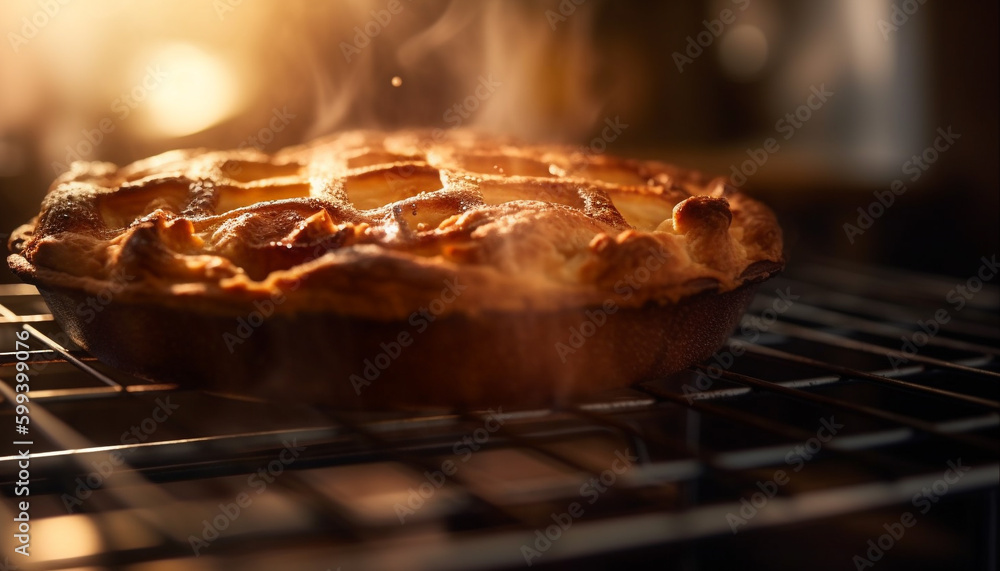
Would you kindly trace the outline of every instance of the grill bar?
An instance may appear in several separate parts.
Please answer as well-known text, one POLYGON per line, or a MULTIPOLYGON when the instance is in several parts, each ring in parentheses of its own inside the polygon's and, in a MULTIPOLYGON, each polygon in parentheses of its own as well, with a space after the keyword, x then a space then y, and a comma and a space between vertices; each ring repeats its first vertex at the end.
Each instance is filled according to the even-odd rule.
MULTIPOLYGON (((700 400, 688 401, 682 396, 648 383, 640 384, 641 389, 661 398, 693 409, 697 411, 761 430, 778 436, 790 443, 805 442, 816 435, 806 430, 764 417, 727 408, 700 400)), ((879 445, 906 439, 910 433, 906 433, 900 438, 892 438, 888 440, 870 439, 866 447, 857 447, 845 446, 840 442, 834 440, 827 444, 828 449, 848 456, 885 475, 890 473, 886 470, 890 464, 883 457, 866 453, 866 448, 872 448, 879 445)), ((723 453, 715 452, 715 462, 724 465, 733 463, 731 459, 719 460, 723 453)), ((784 454, 788 449, 788 444, 778 447, 784 454)), ((890 465, 899 466, 899 462, 907 462, 897 459, 890 465)), ((917 469, 917 464, 909 464, 910 468, 917 469)))
POLYGON ((798 363, 825 370, 845 378, 859 378, 902 388, 913 391, 926 393, 957 400, 994 410, 1000 410, 1000 402, 992 400, 922 385, 904 380, 866 372, 783 351, 762 346, 748 345, 746 351, 760 355, 772 356, 785 361, 798 363))
POLYGON ((776 393, 858 413, 892 422, 932 435, 947 439, 951 439, 992 452, 1000 453, 1000 445, 993 441, 969 434, 944 432, 929 422, 864 405, 859 405, 840 399, 824 396, 793 388, 786 387, 775 383, 728 371, 723 371, 723 376, 759 389, 772 391, 776 393))
MULTIPOLYGON (((396 460, 414 467, 421 471, 433 471, 438 469, 440 465, 435 465, 433 461, 417 455, 405 453, 392 444, 375 433, 356 423, 352 422, 341 416, 329 413, 338 425, 344 427, 373 445, 376 449, 384 452, 396 460)), ((467 494, 479 503, 509 521, 520 522, 525 525, 529 525, 533 522, 524 519, 523 516, 505 506, 491 501, 487 498, 475 493, 470 487, 463 486, 467 494)), ((462 479, 457 479, 458 484, 462 485, 462 479)))
POLYGON ((39 340, 64 359, 72 364, 87 374, 93 377, 112 388, 117 392, 124 389, 121 385, 88 365, 78 358, 72 355, 70 351, 39 331, 33 326, 25 324, 22 328, 27 331, 34 337, 39 340))
MULTIPOLYGON (((846 328, 856 331, 868 333, 895 340, 902 336, 911 335, 915 332, 906 328, 840 313, 807 304, 800 303, 790 306, 786 315, 807 320, 811 322, 846 328)), ((928 338, 927 344, 996 356, 1000 355, 1000 350, 995 347, 972 343, 963 340, 936 336, 928 338)), ((766 297, 773 300, 778 298, 766 297)))
POLYGON ((799 338, 886 357, 892 357, 904 362, 911 361, 938 368, 947 369, 1000 379, 1000 373, 924 356, 918 354, 908 355, 902 352, 888 349, 867 343, 861 342, 824 332, 786 323, 776 323, 773 330, 778 333, 794 336, 799 338))
MULTIPOLYGON (((134 490, 141 489, 144 496, 143 501, 153 499, 164 505, 169 505, 172 500, 155 486, 150 486, 137 472, 121 471, 118 481, 121 486, 107 488, 110 493, 105 509, 123 509, 132 508, 141 504, 134 495, 134 490)), ((32 425, 54 443, 71 452, 92 447, 94 445, 79 433, 42 406, 35 404, 31 410, 32 425)), ((138 515, 149 528, 158 532, 167 540, 180 541, 182 537, 171 524, 172 514, 167 513, 160 517, 155 517, 147 511, 137 510, 138 515)), ((83 463, 82 458, 77 454, 70 453, 65 456, 71 464, 67 468, 86 473, 92 468, 83 463)), ((7 404, 14 403, 14 390, 4 382, 0 382, 0 393, 7 404)), ((18 459, 13 456, 9 462, 14 463, 18 459)))

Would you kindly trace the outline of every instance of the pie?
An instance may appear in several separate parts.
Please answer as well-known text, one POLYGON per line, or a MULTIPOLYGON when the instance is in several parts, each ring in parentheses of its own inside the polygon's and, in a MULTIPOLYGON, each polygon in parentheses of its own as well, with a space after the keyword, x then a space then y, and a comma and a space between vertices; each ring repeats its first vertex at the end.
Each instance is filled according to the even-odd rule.
POLYGON ((783 268, 782 233, 771 210, 720 179, 655 161, 628 160, 566 146, 532 145, 464 130, 391 132, 350 131, 268 154, 253 149, 172 151, 122 167, 102 162, 77 162, 54 182, 37 217, 11 235, 9 263, 18 276, 38 286, 58 322, 77 343, 105 362, 142 377, 197 388, 309 400, 338 407, 440 406, 449 407, 556 402, 677 371, 708 357, 725 341, 749 303, 756 285, 783 268))

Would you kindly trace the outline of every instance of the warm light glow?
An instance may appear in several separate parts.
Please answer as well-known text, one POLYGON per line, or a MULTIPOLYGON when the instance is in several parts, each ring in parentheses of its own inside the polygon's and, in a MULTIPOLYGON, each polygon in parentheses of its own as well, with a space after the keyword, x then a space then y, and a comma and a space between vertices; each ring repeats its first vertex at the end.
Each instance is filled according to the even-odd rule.
POLYGON ((761 29, 756 26, 746 24, 742 24, 734 27, 721 38, 719 52, 719 57, 723 68, 731 78, 741 80, 750 79, 761 71, 766 63, 769 51, 767 38, 761 29))
POLYGON ((36 559, 43 561, 58 560, 89 556, 101 552, 102 544, 99 533, 95 525, 87 516, 80 515, 43 518, 36 523, 32 521, 32 542, 31 549, 32 559, 36 559))
POLYGON ((193 45, 187 44, 172 44, 160 48, 152 54, 151 59, 167 73, 161 84, 149 89, 148 102, 142 107, 150 129, 163 136, 184 136, 204 130, 234 115, 239 109, 241 101, 236 79, 228 66, 219 58, 193 45))
POLYGON ((399 87, 401 86, 403 82, 402 78, 398 76, 394 76, 391 81, 391 85, 395 87, 399 87))

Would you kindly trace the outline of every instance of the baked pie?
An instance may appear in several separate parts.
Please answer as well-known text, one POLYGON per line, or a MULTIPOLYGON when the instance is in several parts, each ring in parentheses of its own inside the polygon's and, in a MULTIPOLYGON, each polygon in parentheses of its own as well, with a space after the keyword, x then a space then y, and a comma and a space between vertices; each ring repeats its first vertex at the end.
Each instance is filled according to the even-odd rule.
POLYGON ((122 167, 102 162, 79 162, 54 182, 36 218, 11 235, 9 265, 24 280, 38 286, 58 322, 74 340, 104 362, 146 378, 213 390, 297 398, 344 408, 399 406, 491 406, 505 402, 532 404, 557 402, 582 393, 622 386, 684 368, 710 356, 733 330, 759 283, 783 267, 781 231, 771 210, 718 179, 658 162, 627 160, 568 147, 529 145, 470 131, 439 131, 347 132, 269 154, 250 149, 230 151, 175 150, 122 167))

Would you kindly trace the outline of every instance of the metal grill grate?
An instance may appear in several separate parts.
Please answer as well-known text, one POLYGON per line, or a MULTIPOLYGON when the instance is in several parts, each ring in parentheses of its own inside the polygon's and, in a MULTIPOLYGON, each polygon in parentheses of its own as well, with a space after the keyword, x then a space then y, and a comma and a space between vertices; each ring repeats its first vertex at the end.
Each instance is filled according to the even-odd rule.
MULTIPOLYGON (((965 282, 875 268, 827 264, 802 266, 763 286, 740 330, 711 361, 690 371, 553 410, 345 413, 292 402, 267 402, 148 383, 106 367, 64 339, 34 288, 0 285, 0 427, 14 436, 15 333, 30 331, 30 467, 31 567, 362 569, 426 568, 601 567, 610 561, 657 562, 658 567, 700 568, 740 558, 743 566, 850 568, 908 511, 917 521, 878 558, 885 569, 942 561, 995 569, 999 353, 998 289, 987 284, 960 307, 948 291, 965 282), (782 538, 781 552, 760 546, 782 538)), ((0 462, 3 496, 0 518, 10 523, 17 514, 17 451, 5 444, 0 462)), ((8 535, 3 540, 9 562, 27 568, 8 535)))

